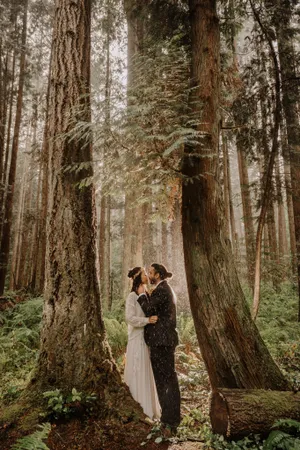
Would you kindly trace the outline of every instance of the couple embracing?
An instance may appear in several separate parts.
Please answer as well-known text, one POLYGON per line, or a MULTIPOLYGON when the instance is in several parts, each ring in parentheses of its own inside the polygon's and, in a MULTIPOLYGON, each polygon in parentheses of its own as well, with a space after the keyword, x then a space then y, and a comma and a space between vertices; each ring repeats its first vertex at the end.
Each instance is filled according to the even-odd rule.
POLYGON ((163 427, 171 433, 175 433, 180 421, 180 394, 174 359, 175 348, 178 343, 178 337, 176 327, 176 297, 167 280, 173 276, 163 265, 154 263, 147 274, 144 268, 136 267, 128 272, 128 277, 132 279, 132 289, 126 301, 126 311, 125 315, 128 326, 128 340, 124 378, 134 399, 141 404, 145 414, 152 419, 160 419, 163 427), (149 296, 146 285, 147 285, 149 281, 154 288, 149 296))

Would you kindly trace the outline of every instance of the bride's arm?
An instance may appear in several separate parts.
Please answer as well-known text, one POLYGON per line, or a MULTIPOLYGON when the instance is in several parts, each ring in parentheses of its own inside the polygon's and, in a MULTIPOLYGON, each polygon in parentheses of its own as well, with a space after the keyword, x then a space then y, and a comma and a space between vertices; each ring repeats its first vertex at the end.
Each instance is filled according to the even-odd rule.
POLYGON ((136 311, 136 297, 132 292, 128 297, 126 301, 125 316, 126 322, 132 326, 135 327, 143 327, 149 323, 149 317, 140 317, 135 315, 136 311))

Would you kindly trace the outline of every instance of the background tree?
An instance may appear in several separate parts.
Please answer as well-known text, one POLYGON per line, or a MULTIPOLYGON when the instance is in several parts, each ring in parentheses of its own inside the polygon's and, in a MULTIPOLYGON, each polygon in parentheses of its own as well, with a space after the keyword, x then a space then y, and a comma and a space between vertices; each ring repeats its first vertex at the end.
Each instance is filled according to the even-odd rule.
POLYGON ((182 171, 185 178, 183 186, 183 223, 182 227, 186 269, 191 306, 200 347, 209 374, 212 387, 229 387, 279 389, 287 389, 288 384, 272 360, 252 320, 240 286, 232 260, 230 248, 224 237, 223 208, 217 183, 218 177, 219 103, 219 78, 220 74, 219 55, 219 30, 215 2, 211 0, 204 2, 197 0, 190 0, 190 10, 192 49, 191 80, 194 88, 190 97, 190 103, 198 136, 198 145, 186 145, 182 171))

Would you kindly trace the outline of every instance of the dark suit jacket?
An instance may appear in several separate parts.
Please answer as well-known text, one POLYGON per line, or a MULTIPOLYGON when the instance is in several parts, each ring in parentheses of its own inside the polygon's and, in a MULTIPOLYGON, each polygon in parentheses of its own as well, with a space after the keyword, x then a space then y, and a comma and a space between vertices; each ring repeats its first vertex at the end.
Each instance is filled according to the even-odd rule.
POLYGON ((178 343, 178 336, 176 328, 176 308, 174 294, 167 281, 163 280, 154 290, 151 295, 150 298, 145 294, 140 295, 137 300, 146 316, 149 317, 154 315, 158 315, 158 321, 154 324, 145 325, 144 336, 146 344, 151 347, 156 346, 171 346, 175 347, 178 343))

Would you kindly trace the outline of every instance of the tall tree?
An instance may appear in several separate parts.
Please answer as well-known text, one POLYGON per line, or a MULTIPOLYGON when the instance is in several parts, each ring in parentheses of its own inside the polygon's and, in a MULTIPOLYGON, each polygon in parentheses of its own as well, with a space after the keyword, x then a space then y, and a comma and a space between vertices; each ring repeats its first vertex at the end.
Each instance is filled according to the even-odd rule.
POLYGON ((85 185, 84 180, 92 175, 92 156, 91 137, 83 139, 80 133, 74 134, 74 130, 79 121, 90 122, 90 42, 91 0, 56 0, 52 49, 51 72, 49 94, 49 117, 48 126, 49 148, 49 197, 47 233, 46 282, 40 355, 35 380, 40 386, 55 385, 69 390, 74 387, 84 390, 95 390, 105 396, 105 389, 111 392, 115 389, 122 392, 120 375, 112 358, 106 339, 101 310, 98 281, 96 272, 94 191, 91 185, 85 185), (73 172, 65 169, 75 165, 81 168, 73 172))
POLYGON ((297 82, 296 69, 295 54, 293 46, 291 21, 295 3, 291 0, 284 0, 280 2, 273 0, 270 2, 274 8, 274 21, 278 43, 278 50, 280 65, 282 82, 281 86, 282 90, 282 104, 285 118, 287 138, 289 149, 289 157, 291 168, 291 177, 292 197, 293 205, 297 255, 298 281, 299 306, 298 309, 298 320, 300 323, 300 125, 298 112, 299 102, 299 87, 297 82))
POLYGON ((189 0, 190 10, 192 59, 191 66, 192 88, 190 98, 190 108, 197 119, 198 145, 190 144, 186 146, 182 170, 184 177, 182 206, 183 216, 182 228, 184 240, 184 251, 190 301, 198 340, 213 388, 226 387, 286 389, 288 384, 272 359, 253 322, 241 288, 233 262, 232 254, 224 237, 223 212, 218 186, 219 92, 220 62, 219 23, 216 11, 216 0, 189 0))
POLYGON ((19 72, 19 81, 17 99, 15 123, 11 154, 11 159, 8 180, 8 188, 5 202, 4 213, 4 220, 1 239, 0 258, 0 295, 3 294, 6 278, 9 255, 11 234, 12 214, 15 184, 17 161, 19 146, 19 138, 22 116, 23 94, 25 75, 26 53, 27 25, 28 0, 24 0, 23 7, 23 19, 21 43, 21 50, 19 72))

